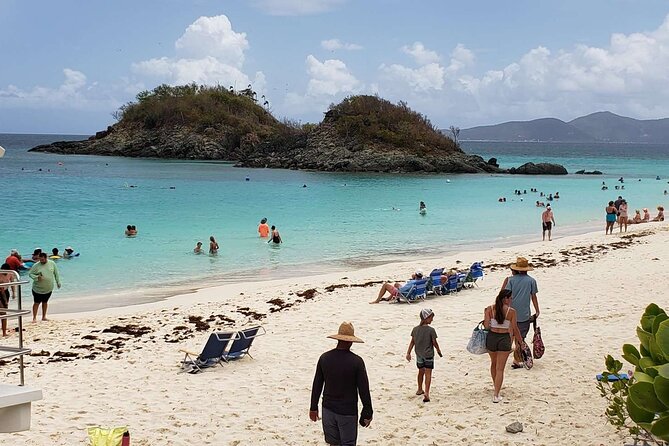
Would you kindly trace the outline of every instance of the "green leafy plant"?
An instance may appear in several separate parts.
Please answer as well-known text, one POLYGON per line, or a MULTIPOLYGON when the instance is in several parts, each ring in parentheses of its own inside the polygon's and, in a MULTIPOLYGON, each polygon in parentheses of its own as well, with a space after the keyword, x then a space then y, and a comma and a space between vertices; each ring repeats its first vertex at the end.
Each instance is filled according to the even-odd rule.
POLYGON ((608 374, 621 378, 620 371, 624 365, 609 354, 605 360, 606 369, 602 380, 598 385, 601 394, 609 403, 606 412, 607 420, 619 429, 625 429, 638 440, 660 444, 669 440, 669 317, 664 310, 653 303, 646 308, 636 331, 640 344, 638 349, 629 343, 622 346, 622 358, 636 367, 630 379, 608 380, 608 374))

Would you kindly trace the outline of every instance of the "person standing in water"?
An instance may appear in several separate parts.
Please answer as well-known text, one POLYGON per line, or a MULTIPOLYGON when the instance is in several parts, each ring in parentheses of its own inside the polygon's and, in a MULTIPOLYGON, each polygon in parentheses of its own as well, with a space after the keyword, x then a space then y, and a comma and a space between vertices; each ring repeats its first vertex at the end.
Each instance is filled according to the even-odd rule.
POLYGON ((427 211, 425 203, 422 201, 420 201, 419 208, 419 213, 421 214, 425 214, 427 211))
POLYGON ((198 241, 193 251, 196 254, 200 254, 203 252, 202 247, 202 242, 200 241, 198 241))
POLYGON ((262 218, 258 227, 258 232, 260 237, 263 238, 267 238, 269 235, 270 229, 268 225, 267 224, 267 218, 262 218))
POLYGON ((282 243, 282 240, 278 230, 277 231, 276 226, 273 225, 271 228, 271 237, 268 243, 272 242, 276 244, 278 244, 282 243))
POLYGON ((219 246, 215 239, 213 235, 208 239, 210 240, 209 253, 210 254, 217 254, 219 247, 219 246))

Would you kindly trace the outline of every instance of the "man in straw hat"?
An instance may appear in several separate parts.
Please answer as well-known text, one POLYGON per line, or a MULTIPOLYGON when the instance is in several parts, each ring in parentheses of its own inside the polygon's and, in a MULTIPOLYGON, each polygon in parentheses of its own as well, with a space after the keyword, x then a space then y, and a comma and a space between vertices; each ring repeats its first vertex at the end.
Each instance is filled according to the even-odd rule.
MULTIPOLYGON (((537 296, 538 289, 536 280, 526 273, 533 270, 526 258, 522 257, 518 257, 515 263, 509 267, 518 273, 509 277, 505 289, 510 290, 512 294, 512 298, 511 307, 516 311, 517 317, 517 323, 523 342, 529 330, 532 320, 538 317, 540 313, 537 296), (530 300, 535 310, 535 315, 531 316, 530 300)), ((512 368, 519 368, 523 366, 514 361, 512 368)))
POLYGON ((336 348, 321 355, 317 364, 316 371, 313 383, 309 416, 311 420, 315 422, 319 419, 318 404, 321 393, 323 390, 322 415, 322 422, 326 443, 331 445, 354 446, 357 440, 358 408, 358 393, 363 405, 359 420, 361 426, 367 427, 371 424, 373 412, 369 387, 368 377, 363 359, 350 351, 353 342, 362 344, 362 340, 354 335, 354 326, 349 322, 343 322, 340 326, 337 334, 327 337, 338 341, 336 348))

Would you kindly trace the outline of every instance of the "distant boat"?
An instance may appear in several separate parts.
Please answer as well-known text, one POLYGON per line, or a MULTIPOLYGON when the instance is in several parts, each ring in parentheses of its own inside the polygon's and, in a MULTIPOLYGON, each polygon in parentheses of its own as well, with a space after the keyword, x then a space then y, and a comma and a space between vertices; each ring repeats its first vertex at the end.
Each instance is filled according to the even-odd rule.
POLYGON ((0 147, 0 158, 2 158, 3 157, 5 153, 5 149, 1 146, 0 147))

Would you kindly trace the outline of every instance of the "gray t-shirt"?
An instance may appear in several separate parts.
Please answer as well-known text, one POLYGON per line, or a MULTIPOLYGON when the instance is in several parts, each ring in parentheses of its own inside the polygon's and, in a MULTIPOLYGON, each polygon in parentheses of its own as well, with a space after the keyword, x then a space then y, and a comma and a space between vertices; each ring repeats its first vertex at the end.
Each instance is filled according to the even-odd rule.
POLYGON ((517 311, 517 322, 525 322, 529 320, 531 316, 530 301, 531 303, 531 295, 538 293, 537 284, 535 279, 526 274, 517 274, 509 278, 505 289, 510 290, 512 294, 512 300, 511 307, 517 311))
POLYGON ((413 328, 411 335, 414 341, 415 347, 415 354, 423 358, 428 359, 434 357, 434 351, 433 342, 437 337, 435 329, 428 325, 420 325, 413 328))

